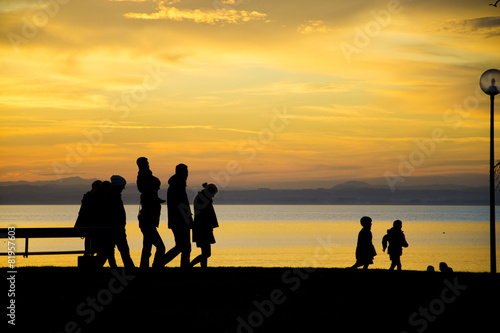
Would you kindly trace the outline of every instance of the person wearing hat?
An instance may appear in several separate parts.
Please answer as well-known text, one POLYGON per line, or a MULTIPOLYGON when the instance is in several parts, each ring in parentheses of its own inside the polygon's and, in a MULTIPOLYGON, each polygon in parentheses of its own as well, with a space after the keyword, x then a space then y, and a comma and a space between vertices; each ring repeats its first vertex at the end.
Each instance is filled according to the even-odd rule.
POLYGON ((122 177, 118 175, 113 175, 111 178, 111 185, 106 202, 107 217, 112 228, 113 241, 119 250, 125 267, 130 268, 135 267, 130 255, 130 251, 126 235, 126 214, 122 199, 122 192, 126 185, 126 180, 122 177))
POLYGON ((141 257, 140 268, 149 268, 149 259, 151 255, 152 246, 156 246, 156 251, 154 259, 153 266, 157 264, 165 253, 166 248, 157 229, 159 224, 161 209, 161 203, 166 202, 158 197, 158 193, 161 183, 159 179, 153 175, 146 157, 139 157, 137 160, 137 165, 139 169, 137 179, 137 187, 140 193, 140 202, 141 208, 138 216, 139 226, 143 235, 143 247, 141 257))
POLYGON ((193 226, 193 240, 200 249, 201 247, 201 254, 196 257, 191 263, 191 267, 199 263, 200 263, 202 268, 206 268, 208 259, 211 255, 211 244, 216 243, 212 229, 219 227, 215 211, 213 205, 213 198, 218 191, 218 190, 215 184, 210 184, 204 183, 202 186, 204 189, 198 193, 194 201, 194 210, 195 214, 193 226))

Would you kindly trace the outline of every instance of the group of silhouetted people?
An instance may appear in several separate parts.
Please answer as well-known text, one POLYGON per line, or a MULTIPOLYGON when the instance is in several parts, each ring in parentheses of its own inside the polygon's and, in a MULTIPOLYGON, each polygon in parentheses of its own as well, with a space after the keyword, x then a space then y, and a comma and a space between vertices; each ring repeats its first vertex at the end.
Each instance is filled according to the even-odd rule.
MULTIPOLYGON (((360 219, 360 222, 363 228, 359 233, 356 250, 356 263, 350 268, 355 269, 359 267, 363 267, 363 269, 367 269, 370 264, 373 264, 373 259, 377 254, 374 246, 372 242, 372 232, 371 234, 372 218, 365 216, 360 219)), ((394 220, 392 228, 387 230, 387 234, 382 239, 383 252, 388 248, 388 252, 391 262, 390 270, 398 269, 396 270, 401 270, 401 265, 402 247, 409 247, 402 229, 402 222, 399 220, 394 220)))
POLYGON ((125 267, 135 267, 130 255, 130 251, 127 240, 125 228, 126 224, 126 214, 121 196, 121 194, 126 185, 126 180, 122 177, 118 175, 113 175, 109 181, 97 181, 93 182, 91 190, 84 195, 76 223, 74 227, 97 227, 110 228, 105 232, 91 236, 86 238, 85 243, 86 255, 91 256, 96 255, 97 262, 96 265, 103 266, 107 260, 111 267, 117 267, 114 255, 114 248, 117 247, 120 252, 125 267))
MULTIPOLYGON (((154 177, 146 157, 141 157, 136 160, 138 168, 137 187, 140 193, 140 208, 138 216, 139 227, 143 235, 143 246, 140 263, 140 268, 148 268, 153 244, 156 249, 152 267, 163 267, 180 254, 181 258, 181 268, 188 269, 199 263, 202 267, 206 268, 208 259, 211 255, 211 244, 215 243, 213 229, 219 227, 213 204, 213 198, 218 191, 216 185, 203 183, 203 190, 198 193, 194 200, 194 220, 191 210, 186 190, 188 174, 188 168, 184 163, 176 166, 175 173, 168 181, 167 199, 163 200, 157 195, 161 185, 160 179, 154 177), (161 211, 161 204, 167 202, 168 218, 168 228, 172 230, 176 246, 167 251, 158 230, 161 211), (191 244, 191 229, 192 239, 201 249, 201 254, 190 262, 191 244)), ((92 185, 92 189, 84 195, 75 227, 105 227, 107 231, 85 238, 85 256, 92 258, 95 254, 96 265, 101 268, 107 260, 111 268, 116 266, 114 251, 115 245, 120 252, 125 268, 135 267, 131 258, 125 230, 126 215, 121 195, 127 181, 121 176, 113 175, 110 181, 95 181, 92 185)))

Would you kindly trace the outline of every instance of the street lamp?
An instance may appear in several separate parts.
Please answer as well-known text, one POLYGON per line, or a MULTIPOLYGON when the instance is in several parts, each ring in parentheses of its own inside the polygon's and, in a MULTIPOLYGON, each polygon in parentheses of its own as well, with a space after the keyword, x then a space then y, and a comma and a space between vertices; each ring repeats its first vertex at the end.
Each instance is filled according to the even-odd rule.
POLYGON ((491 272, 496 274, 496 263, 495 220, 495 195, 494 172, 494 166, 495 162, 494 157, 494 96, 500 93, 499 87, 500 81, 500 71, 496 69, 489 69, 482 74, 480 78, 480 86, 484 93, 490 95, 490 185, 489 183, 490 191, 490 256, 491 272))

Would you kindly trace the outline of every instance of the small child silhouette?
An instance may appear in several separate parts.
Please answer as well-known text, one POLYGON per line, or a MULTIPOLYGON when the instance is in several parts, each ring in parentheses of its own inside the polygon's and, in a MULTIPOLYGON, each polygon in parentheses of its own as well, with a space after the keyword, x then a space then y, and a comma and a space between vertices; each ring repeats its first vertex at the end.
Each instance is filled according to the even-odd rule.
POLYGON ((402 254, 402 247, 408 247, 408 244, 405 238, 405 236, 402 230, 402 223, 399 219, 393 222, 393 228, 387 230, 387 234, 382 238, 383 251, 385 251, 387 247, 387 243, 389 243, 388 249, 388 253, 390 257, 391 263, 389 270, 394 270, 395 266, 399 272, 401 269, 401 262, 400 258, 402 254))

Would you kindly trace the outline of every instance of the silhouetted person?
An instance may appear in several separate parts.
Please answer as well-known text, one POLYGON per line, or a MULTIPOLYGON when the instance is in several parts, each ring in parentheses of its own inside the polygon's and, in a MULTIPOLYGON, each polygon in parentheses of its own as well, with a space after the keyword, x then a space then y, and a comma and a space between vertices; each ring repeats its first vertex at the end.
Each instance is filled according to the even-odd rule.
MULTIPOLYGON (((99 180, 97 180, 92 183, 91 190, 85 193, 81 201, 81 206, 78 215, 77 219, 74 226, 76 228, 85 228, 97 226, 98 212, 98 199, 96 193, 100 186, 102 182, 99 180)), ((87 236, 84 242, 85 251, 84 256, 92 256, 96 252, 92 248, 92 241, 91 237, 87 236)))
POLYGON ((109 221, 112 228, 112 238, 120 253, 125 267, 128 268, 133 268, 135 266, 130 256, 130 251, 126 236, 126 214, 122 199, 122 192, 126 184, 126 180, 122 177, 118 175, 113 175, 111 178, 111 186, 109 189, 105 208, 107 211, 106 217, 109 221))
POLYGON ((194 210, 195 214, 193 226, 193 242, 196 242, 197 247, 201 248, 201 254, 194 259, 191 263, 191 267, 199 263, 200 263, 202 268, 207 268, 207 260, 211 255, 211 244, 216 243, 212 229, 219 227, 213 204, 213 198, 218 191, 216 185, 205 183, 202 185, 204 189, 198 193, 194 201, 194 210))
POLYGON ((439 269, 443 275, 447 278, 452 277, 454 273, 453 269, 450 267, 444 262, 440 262, 439 267, 439 269))
POLYGON ((389 243, 388 248, 388 253, 390 257, 391 263, 389 270, 394 270, 395 266, 399 272, 401 269, 401 263, 402 247, 408 247, 408 244, 405 238, 405 236, 402 230, 402 222, 399 220, 394 220, 392 228, 387 230, 387 234, 382 238, 383 252, 387 247, 387 243, 389 243))
POLYGON ((190 267, 190 254, 191 250, 190 235, 190 229, 192 226, 193 220, 186 190, 188 174, 188 167, 184 164, 180 164, 176 166, 176 172, 168 181, 169 187, 167 191, 168 226, 173 232, 175 241, 175 246, 166 253, 162 261, 162 266, 166 265, 181 252, 181 267, 187 269, 190 267))
POLYGON ((137 179, 137 187, 141 194, 140 199, 141 208, 138 216, 139 226, 143 235, 143 247, 141 257, 140 267, 145 268, 149 267, 149 259, 151 255, 152 244, 156 247, 156 251, 154 259, 153 266, 159 265, 162 258, 165 253, 165 246, 157 229, 159 224, 161 209, 161 203, 166 201, 159 198, 158 194, 161 184, 160 180, 152 174, 147 158, 141 157, 137 159, 137 164, 139 169, 137 179))
POLYGON ((363 269, 367 269, 370 264, 373 264, 373 259, 376 254, 375 248, 372 243, 372 235, 371 231, 372 219, 369 217, 365 216, 360 219, 360 222, 363 227, 361 231, 359 232, 356 250, 356 263, 350 268, 354 269, 363 266, 363 269))

